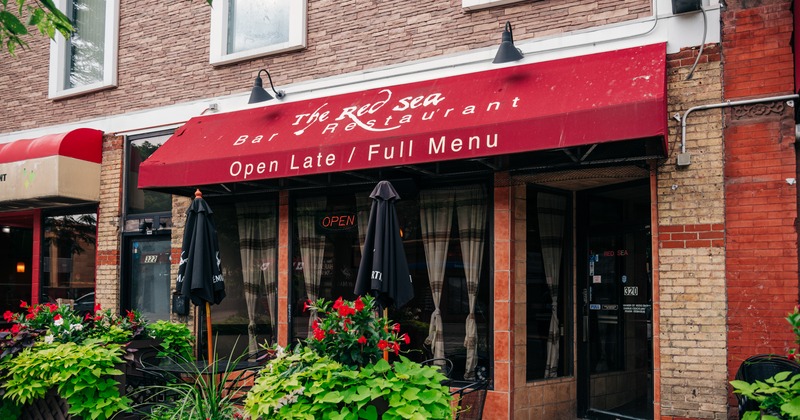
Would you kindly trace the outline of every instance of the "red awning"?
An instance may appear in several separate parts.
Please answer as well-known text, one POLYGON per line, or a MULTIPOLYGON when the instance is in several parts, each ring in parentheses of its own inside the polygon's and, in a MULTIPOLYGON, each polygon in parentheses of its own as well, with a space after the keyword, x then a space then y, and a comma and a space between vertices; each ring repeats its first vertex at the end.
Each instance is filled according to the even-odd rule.
POLYGON ((48 135, 33 139, 18 140, 0 145, 0 210, 24 209, 93 202, 99 201, 100 179, 100 165, 102 157, 102 140, 103 132, 93 129, 81 128, 65 133, 48 135))
POLYGON ((665 143, 667 130, 665 43, 518 66, 381 88, 299 102, 279 104, 229 113, 192 118, 140 166, 139 188, 162 188, 219 184, 373 168, 492 156, 634 139, 659 138, 665 143))

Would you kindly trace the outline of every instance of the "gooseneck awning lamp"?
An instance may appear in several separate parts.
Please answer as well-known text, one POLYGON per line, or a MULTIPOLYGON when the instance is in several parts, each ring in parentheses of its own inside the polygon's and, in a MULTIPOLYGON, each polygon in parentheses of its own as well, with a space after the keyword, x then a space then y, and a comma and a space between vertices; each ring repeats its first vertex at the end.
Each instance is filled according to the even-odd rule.
POLYGON ((514 46, 513 36, 510 21, 506 21, 505 28, 502 34, 502 41, 492 63, 506 63, 520 60, 524 57, 519 49, 514 46))
POLYGON ((273 96, 266 91, 263 87, 263 81, 261 77, 261 72, 266 73, 271 87, 277 98, 281 99, 285 97, 285 92, 276 90, 269 73, 266 69, 260 69, 254 83, 248 103, 250 104, 267 101, 273 99, 273 96))

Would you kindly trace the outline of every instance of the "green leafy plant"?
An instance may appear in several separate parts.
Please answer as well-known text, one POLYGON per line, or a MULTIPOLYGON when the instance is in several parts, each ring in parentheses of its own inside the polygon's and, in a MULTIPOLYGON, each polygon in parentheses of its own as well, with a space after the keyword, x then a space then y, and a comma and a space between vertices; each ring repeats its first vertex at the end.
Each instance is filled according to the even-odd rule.
POLYGON ((762 412, 748 411, 742 416, 743 420, 769 420, 796 419, 800 418, 800 374, 791 375, 790 371, 780 372, 774 376, 763 381, 757 381, 751 384, 745 381, 735 380, 731 382, 735 392, 759 403, 762 412))
MULTIPOLYGON (((759 404, 760 411, 748 411, 743 414, 742 420, 756 420, 760 419, 767 420, 800 419, 800 374, 794 374, 788 371, 783 371, 763 381, 758 380, 753 383, 739 380, 730 381, 735 394, 739 394, 759 404)), ((787 315, 787 319, 795 335, 795 343, 800 345, 800 307, 796 306, 793 311, 787 315)), ((787 357, 792 360, 798 360, 797 350, 793 348, 788 350, 787 357)))
POLYGON ((160 320, 146 326, 146 334, 151 337, 162 340, 160 345, 162 349, 158 351, 158 356, 163 358, 175 360, 192 360, 193 356, 193 346, 194 338, 188 327, 184 324, 160 320))
POLYGON ((228 359, 216 360, 205 367, 200 367, 190 359, 184 359, 180 362, 174 360, 173 363, 181 367, 180 373, 166 384, 147 387, 141 391, 150 393, 157 402, 145 401, 145 405, 149 407, 150 411, 146 418, 152 420, 227 420, 235 418, 242 418, 239 399, 246 393, 243 382, 238 380, 241 372, 234 369, 244 356, 233 357, 233 352, 228 359))
POLYGON ((361 368, 349 367, 327 356, 321 356, 309 347, 300 346, 293 351, 270 361, 258 377, 245 402, 245 412, 253 418, 311 419, 378 419, 378 402, 385 403, 382 419, 452 419, 449 388, 440 384, 445 378, 436 367, 424 366, 403 357, 392 365, 382 359, 361 368))
POLYGON ((99 346, 91 342, 83 345, 72 343, 44 344, 40 347, 25 348, 12 359, 4 360, 2 364, 5 371, 3 375, 5 394, 0 405, 12 405, 3 409, 13 412, 15 408, 45 396, 50 389, 56 389, 59 395, 68 402, 70 414, 88 419, 107 419, 112 417, 116 412, 129 410, 130 399, 119 395, 119 384, 112 376, 123 374, 115 367, 122 363, 123 349, 118 345, 99 346))
POLYGON ((352 301, 345 301, 341 297, 332 303, 321 298, 315 302, 306 302, 304 309, 315 312, 320 318, 312 324, 312 333, 305 341, 306 345, 320 354, 349 367, 365 366, 375 362, 383 356, 384 350, 392 352, 396 355, 400 353, 400 343, 408 344, 410 340, 407 334, 400 334, 400 324, 390 324, 388 320, 376 315, 374 297, 364 296, 352 301))

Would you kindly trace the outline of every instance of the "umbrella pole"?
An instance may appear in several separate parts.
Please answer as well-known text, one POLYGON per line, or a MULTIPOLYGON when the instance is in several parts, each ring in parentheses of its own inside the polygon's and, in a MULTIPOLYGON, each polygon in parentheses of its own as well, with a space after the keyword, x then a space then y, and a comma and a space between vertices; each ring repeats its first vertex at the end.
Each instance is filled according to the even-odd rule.
POLYGON ((213 352, 212 347, 213 345, 211 340, 212 338, 212 329, 211 327, 212 323, 211 318, 210 303, 205 301, 206 316, 207 338, 207 351, 208 357, 207 362, 209 366, 213 363, 213 352))
MULTIPOLYGON (((388 308, 384 308, 383 311, 384 319, 385 323, 384 321, 385 327, 384 325, 385 332, 388 332, 388 308)), ((388 348, 384 349, 383 354, 384 360, 388 361, 389 358, 388 353, 388 348)))

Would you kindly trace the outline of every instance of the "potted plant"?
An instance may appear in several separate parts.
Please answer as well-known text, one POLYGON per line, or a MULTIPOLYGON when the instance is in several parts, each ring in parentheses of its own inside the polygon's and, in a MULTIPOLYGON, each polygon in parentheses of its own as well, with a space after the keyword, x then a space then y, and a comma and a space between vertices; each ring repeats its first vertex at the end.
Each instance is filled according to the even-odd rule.
POLYGON ((378 316, 374 309, 375 301, 370 297, 360 297, 354 301, 345 301, 340 298, 332 303, 321 299, 314 303, 307 302, 304 309, 316 311, 320 318, 313 322, 311 336, 290 351, 278 348, 276 356, 261 372, 245 401, 245 412, 254 418, 318 419, 380 418, 389 419, 452 419, 450 389, 441 383, 446 379, 436 367, 420 365, 399 354, 402 343, 408 344, 408 336, 400 333, 400 326, 378 316), (383 357, 386 351, 392 353, 397 360, 391 364, 383 357))
MULTIPOLYGON (((9 330, 0 332, 0 418, 19 418, 25 410, 34 410, 33 402, 47 397, 66 402, 57 404, 60 409, 72 415, 90 419, 107 419, 122 411, 129 411, 131 400, 124 393, 119 380, 124 380, 123 369, 135 358, 137 350, 130 343, 147 331, 148 323, 135 311, 120 315, 96 306, 93 312, 82 317, 69 306, 51 304, 29 305, 25 302, 21 302, 24 313, 7 312, 2 316, 13 325, 9 330)), ((189 330, 183 325, 172 330, 154 328, 149 332, 153 337, 172 343, 181 342, 189 330)), ((184 351, 178 344, 175 351, 184 351)))

